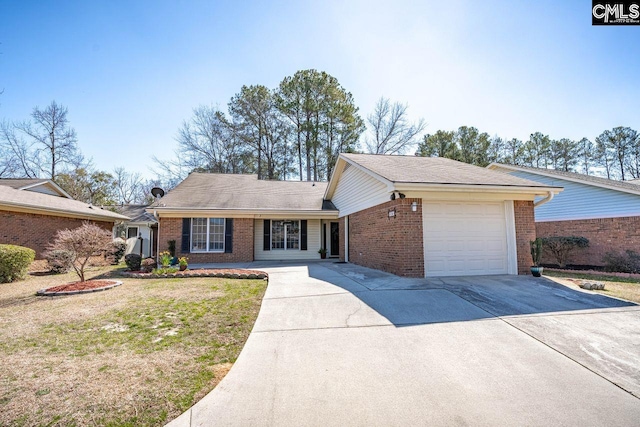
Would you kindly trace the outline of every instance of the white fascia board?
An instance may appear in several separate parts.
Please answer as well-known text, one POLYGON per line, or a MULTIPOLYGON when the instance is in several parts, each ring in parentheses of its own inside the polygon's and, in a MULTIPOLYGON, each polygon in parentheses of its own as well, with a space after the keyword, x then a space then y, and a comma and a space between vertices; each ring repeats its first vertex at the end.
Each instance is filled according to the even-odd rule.
POLYGON ((602 188, 636 195, 640 195, 640 184, 637 191, 608 185, 602 183, 598 183, 577 178, 561 176, 550 173, 546 173, 543 171, 527 169, 511 165, 506 165, 497 163, 493 163, 486 167, 491 169, 502 168, 509 170, 530 173, 535 175, 539 175, 554 179, 561 180, 602 188))
POLYGON ((536 219, 535 222, 551 222, 574 221, 600 219, 623 218, 640 216, 640 212, 636 213, 637 214, 631 213, 626 213, 606 215, 597 215, 577 216, 565 217, 561 218, 549 219, 536 219))
POLYGON ((244 218, 273 218, 277 217, 281 218, 300 219, 338 219, 338 211, 298 210, 271 210, 267 209, 257 210, 248 210, 231 209, 223 210, 219 209, 193 208, 184 207, 180 208, 164 208, 158 207, 156 208, 148 208, 146 211, 153 214, 155 211, 159 217, 169 218, 198 217, 204 216, 209 217, 244 218))
POLYGON ((422 191, 426 191, 431 192, 435 191, 446 192, 477 192, 500 193, 521 193, 539 195, 541 196, 546 195, 550 192, 557 194, 563 191, 564 187, 529 187, 511 186, 489 185, 450 184, 428 183, 396 183, 394 190, 399 192, 422 191))
POLYGON ((26 190, 40 186, 47 185, 49 185, 54 188, 55 191, 59 193, 62 197, 65 197, 69 199, 74 200, 69 194, 53 181, 52 180, 48 180, 46 181, 37 183, 24 186, 19 188, 19 190, 26 190))
POLYGON ((97 213, 84 213, 68 211, 63 209, 47 208, 17 204, 9 202, 3 202, 0 206, 0 210, 13 212, 30 213, 40 214, 50 216, 65 217, 83 219, 90 219, 108 222, 126 221, 130 218, 121 215, 115 216, 101 215, 97 213))

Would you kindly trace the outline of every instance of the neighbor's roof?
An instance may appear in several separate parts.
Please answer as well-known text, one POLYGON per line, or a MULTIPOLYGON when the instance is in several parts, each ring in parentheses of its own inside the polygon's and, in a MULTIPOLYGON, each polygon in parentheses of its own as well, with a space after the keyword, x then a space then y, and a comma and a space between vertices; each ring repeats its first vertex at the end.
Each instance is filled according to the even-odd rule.
POLYGON ((555 177, 566 180, 616 190, 634 194, 640 194, 640 180, 626 181, 620 181, 572 172, 568 172, 556 170, 523 166, 519 166, 497 163, 493 163, 487 168, 500 168, 508 170, 529 172, 535 174, 551 177, 555 177))
POLYGON ((430 157, 387 155, 355 154, 340 154, 347 162, 356 164, 365 169, 391 183, 420 184, 459 185, 512 187, 549 188, 548 186, 537 182, 495 172, 485 168, 441 157, 430 157))
POLYGON ((53 181, 48 179, 32 178, 0 178, 0 185, 9 187, 20 190, 38 191, 38 189, 48 188, 49 192, 56 193, 58 196, 73 199, 69 194, 53 181))
POLYGON ((138 222, 149 222, 156 223, 157 221, 153 215, 146 212, 147 205, 137 204, 128 204, 130 205, 108 206, 104 206, 104 208, 112 209, 121 214, 130 218, 129 222, 135 223, 138 222))
POLYGON ((199 210, 210 209, 214 210, 277 211, 334 211, 336 207, 329 203, 323 203, 323 197, 327 182, 290 181, 258 180, 257 175, 235 174, 191 173, 187 178, 150 208, 161 210, 199 210))
POLYGON ((107 221, 128 220, 128 217, 82 202, 67 198, 50 195, 37 192, 20 190, 4 185, 0 185, 0 210, 27 212, 58 216, 100 220, 107 221))

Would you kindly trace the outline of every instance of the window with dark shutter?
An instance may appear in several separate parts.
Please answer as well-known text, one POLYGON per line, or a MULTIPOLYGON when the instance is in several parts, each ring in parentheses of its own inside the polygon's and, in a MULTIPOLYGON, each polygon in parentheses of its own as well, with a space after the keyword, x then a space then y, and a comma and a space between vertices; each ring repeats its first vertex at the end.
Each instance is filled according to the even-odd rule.
POLYGON ((225 221, 225 247, 224 252, 227 253, 232 253, 233 251, 233 219, 231 218, 226 218, 225 221))
POLYGON ((191 218, 183 218, 182 230, 181 251, 183 253, 190 253, 190 238, 191 218))
POLYGON ((263 239, 263 250, 268 252, 271 248, 271 221, 269 220, 264 220, 263 239))
POLYGON ((301 220, 300 223, 300 250, 307 250, 307 220, 301 220))

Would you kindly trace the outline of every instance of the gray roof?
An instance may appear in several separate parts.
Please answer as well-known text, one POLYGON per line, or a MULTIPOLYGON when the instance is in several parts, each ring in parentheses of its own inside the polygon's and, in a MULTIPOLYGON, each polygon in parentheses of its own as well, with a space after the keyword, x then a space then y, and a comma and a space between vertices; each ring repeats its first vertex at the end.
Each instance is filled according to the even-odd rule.
POLYGON ((353 154, 340 154, 346 159, 355 163, 393 183, 449 184, 456 185, 502 186, 533 187, 548 187, 547 185, 501 173, 477 166, 445 158, 389 155, 353 154))
POLYGON ((538 173, 550 175, 568 179, 581 181, 585 183, 600 186, 610 187, 619 189, 623 191, 628 191, 636 193, 640 190, 639 186, 640 182, 640 179, 631 181, 620 181, 594 176, 571 172, 560 171, 553 169, 538 168, 525 166, 494 163, 495 166, 499 167, 503 166, 507 168, 514 168, 525 171, 529 171, 532 173, 538 173))
POLYGON ((323 202, 323 197, 327 186, 327 182, 289 181, 258 180, 257 175, 235 174, 191 173, 188 177, 152 206, 160 208, 189 209, 251 210, 317 211, 326 210, 334 210, 332 205, 323 202))
POLYGON ((128 204, 130 205, 108 206, 103 207, 112 210, 114 210, 119 213, 130 218, 130 222, 147 222, 156 223, 157 221, 153 215, 146 212, 148 205, 136 204, 128 204))
POLYGON ((18 179, 10 178, 2 178, 0 181, 0 185, 7 186, 16 189, 20 189, 26 186, 45 183, 49 181, 47 179, 29 178, 16 178, 18 179))
POLYGON ((65 217, 68 216, 102 220, 107 221, 128 220, 128 217, 101 208, 97 206, 90 206, 89 204, 64 197, 60 197, 37 192, 18 190, 6 185, 0 185, 0 205, 4 210, 21 209, 19 208, 37 211, 47 214, 65 217))

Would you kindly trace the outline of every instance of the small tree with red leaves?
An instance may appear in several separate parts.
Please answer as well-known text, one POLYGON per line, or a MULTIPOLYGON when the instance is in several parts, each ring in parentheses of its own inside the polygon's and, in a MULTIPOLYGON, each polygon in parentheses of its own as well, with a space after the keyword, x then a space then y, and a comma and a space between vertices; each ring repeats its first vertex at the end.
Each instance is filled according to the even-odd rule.
POLYGON ((84 270, 90 258, 94 256, 101 256, 113 250, 113 240, 111 232, 105 230, 89 222, 84 222, 80 227, 73 229, 58 230, 53 243, 49 245, 49 251, 66 251, 70 253, 72 266, 79 277, 81 282, 85 282, 85 277, 84 270))

